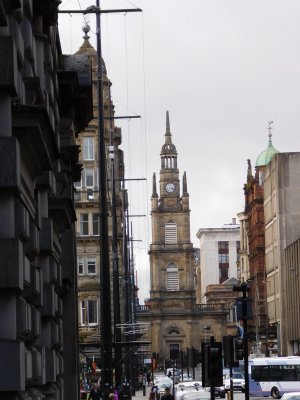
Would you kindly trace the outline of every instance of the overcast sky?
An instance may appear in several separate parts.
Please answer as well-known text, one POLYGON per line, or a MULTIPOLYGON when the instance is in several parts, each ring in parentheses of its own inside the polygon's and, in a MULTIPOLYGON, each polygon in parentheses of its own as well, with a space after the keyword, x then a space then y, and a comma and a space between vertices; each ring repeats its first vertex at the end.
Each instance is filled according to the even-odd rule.
MULTIPOLYGON (((275 148, 281 152, 300 151, 299 123, 300 89, 300 0, 136 0, 132 2, 124 0, 101 0, 102 10, 121 8, 141 8, 143 13, 113 14, 102 14, 101 25, 103 55, 112 85, 112 95, 117 115, 142 115, 140 120, 126 120, 117 124, 122 127, 127 178, 147 178, 147 182, 141 181, 128 184, 131 214, 147 214, 146 218, 133 218, 134 238, 143 242, 134 242, 135 258, 141 302, 144 297, 148 297, 149 279, 149 262, 147 253, 151 239, 150 199, 152 188, 152 173, 159 174, 161 146, 164 142, 166 109, 170 111, 170 122, 173 141, 177 148, 180 177, 186 170, 191 212, 191 239, 195 247, 199 246, 196 234, 199 228, 218 227, 230 222, 244 207, 243 186, 245 182, 247 169, 247 158, 251 159, 253 167, 259 153, 268 146, 268 121, 274 121, 272 141, 275 148)), ((64 54, 75 53, 82 44, 84 18, 79 15, 62 15, 59 20, 60 36, 64 54)), ((95 0, 63 0, 60 9, 84 9, 96 3, 95 0)), ((95 47, 95 15, 86 18, 91 27, 90 41, 95 47)))

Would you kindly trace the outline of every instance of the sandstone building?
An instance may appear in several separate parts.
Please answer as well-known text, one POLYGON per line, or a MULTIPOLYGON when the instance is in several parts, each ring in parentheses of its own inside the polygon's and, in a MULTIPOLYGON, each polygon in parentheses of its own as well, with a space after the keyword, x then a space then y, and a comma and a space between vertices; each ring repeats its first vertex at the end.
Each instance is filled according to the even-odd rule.
POLYGON ((293 355, 299 353, 299 341, 300 337, 299 320, 295 311, 299 309, 299 298, 297 290, 298 280, 296 276, 299 266, 299 259, 297 251, 297 245, 300 236, 299 223, 299 200, 300 187, 299 174, 300 158, 299 153, 280 153, 272 146, 271 133, 269 133, 269 142, 267 148, 257 157, 254 174, 253 175, 250 160, 248 162, 247 182, 244 187, 245 197, 245 210, 242 214, 243 220, 242 230, 247 233, 249 272, 245 277, 249 282, 251 289, 249 295, 252 301, 253 314, 257 317, 249 323, 253 339, 253 350, 256 354, 269 355, 293 355))
POLYGON ((195 274, 196 252, 190 239, 190 217, 189 198, 186 173, 180 178, 177 160, 177 150, 173 142, 170 128, 169 115, 167 111, 165 140, 160 153, 161 163, 158 186, 155 173, 153 177, 153 191, 151 199, 152 231, 152 241, 149 252, 151 285, 149 301, 146 306, 139 306, 137 313, 138 321, 150 322, 148 337, 151 342, 151 351, 159 354, 161 360, 167 363, 178 357, 179 352, 192 347, 200 350, 201 342, 213 335, 219 342, 226 333, 226 324, 227 312, 222 304, 211 303, 210 305, 196 303, 195 282, 195 274))
POLYGON ((75 235, 75 215, 73 199, 73 184, 80 178, 80 166, 78 162, 78 147, 75 142, 76 134, 85 127, 92 116, 92 92, 91 65, 88 56, 62 56, 57 26, 57 6, 59 2, 55 0, 0 0, 0 46, 1 50, 0 67, 0 158, 1 162, 0 183, 0 262, 0 397, 7 400, 79 399, 79 359, 77 325, 77 289, 75 235))

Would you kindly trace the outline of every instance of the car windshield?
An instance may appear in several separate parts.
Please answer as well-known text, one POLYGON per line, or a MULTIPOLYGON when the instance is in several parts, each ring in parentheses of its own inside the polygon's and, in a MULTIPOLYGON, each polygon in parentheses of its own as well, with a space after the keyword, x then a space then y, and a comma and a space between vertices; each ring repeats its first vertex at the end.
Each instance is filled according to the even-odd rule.
POLYGON ((156 383, 156 385, 159 389, 169 387, 173 386, 172 385, 172 381, 169 379, 163 379, 165 380, 161 380, 156 383))
POLYGON ((243 379, 244 377, 242 373, 233 373, 233 378, 236 379, 243 379))

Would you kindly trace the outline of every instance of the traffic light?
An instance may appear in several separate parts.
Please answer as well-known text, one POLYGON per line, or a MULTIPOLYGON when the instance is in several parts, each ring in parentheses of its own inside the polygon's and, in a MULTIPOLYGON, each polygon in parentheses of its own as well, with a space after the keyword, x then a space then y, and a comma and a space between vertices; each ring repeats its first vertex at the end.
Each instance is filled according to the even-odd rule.
POLYGON ((244 352, 243 339, 235 338, 233 340, 233 350, 234 360, 235 362, 244 358, 244 352))
POLYGON ((222 343, 216 342, 210 347, 209 354, 209 367, 211 376, 210 378, 211 382, 211 386, 223 386, 223 375, 222 354, 222 343))
POLYGON ((222 344, 218 342, 211 343, 213 344, 207 343, 201 343, 202 365, 202 387, 219 386, 223 386, 223 377, 222 354, 222 344))
POLYGON ((239 365, 239 363, 235 361, 234 362, 233 341, 233 336, 229 335, 223 337, 223 345, 224 363, 224 367, 228 368, 233 367, 238 367, 239 365))

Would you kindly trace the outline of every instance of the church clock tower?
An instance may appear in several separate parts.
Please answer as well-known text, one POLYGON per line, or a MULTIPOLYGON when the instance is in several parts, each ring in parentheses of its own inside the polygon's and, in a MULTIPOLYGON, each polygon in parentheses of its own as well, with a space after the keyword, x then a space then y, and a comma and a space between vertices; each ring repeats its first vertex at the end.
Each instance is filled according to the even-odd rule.
POLYGON ((168 360, 177 358, 178 352, 192 346, 194 342, 193 323, 193 316, 195 301, 194 278, 194 252, 193 245, 190 240, 190 220, 189 197, 187 186, 186 173, 184 172, 181 183, 179 176, 179 172, 177 164, 177 151, 172 139, 170 128, 169 113, 166 113, 166 125, 165 142, 162 147, 160 155, 161 159, 161 167, 159 177, 159 193, 157 193, 156 177, 153 173, 153 191, 151 201, 152 233, 152 242, 150 246, 150 271, 151 277, 150 300, 149 305, 151 309, 152 319, 151 339, 152 349, 168 360))

